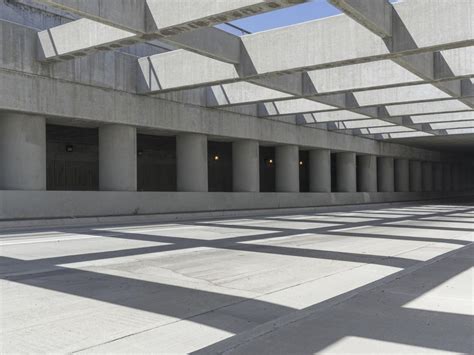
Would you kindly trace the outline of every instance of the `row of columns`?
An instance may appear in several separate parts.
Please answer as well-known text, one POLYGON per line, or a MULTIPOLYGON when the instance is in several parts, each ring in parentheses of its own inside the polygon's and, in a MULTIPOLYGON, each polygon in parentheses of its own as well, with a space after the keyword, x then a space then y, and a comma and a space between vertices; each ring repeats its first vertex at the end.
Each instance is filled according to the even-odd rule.
MULTIPOLYGON (((338 152, 336 156, 337 192, 383 192, 434 191, 453 190, 453 184, 460 184, 460 172, 446 164, 364 155, 358 157, 352 152, 338 152)), ((46 190, 46 149, 45 118, 20 114, 3 114, 0 118, 0 189, 15 190, 46 190)), ((99 190, 126 191, 136 191, 137 187, 137 133, 135 127, 119 124, 102 126, 99 130, 99 190)), ((207 146, 207 137, 201 134, 188 133, 177 135, 177 191, 208 191, 207 146)), ((260 192, 259 165, 259 142, 251 140, 241 140, 233 142, 233 192, 260 192)), ((299 192, 299 148, 295 145, 282 145, 275 148, 275 186, 277 192, 299 192)), ((331 152, 326 149, 309 150, 309 191, 314 192, 331 192, 331 152)))

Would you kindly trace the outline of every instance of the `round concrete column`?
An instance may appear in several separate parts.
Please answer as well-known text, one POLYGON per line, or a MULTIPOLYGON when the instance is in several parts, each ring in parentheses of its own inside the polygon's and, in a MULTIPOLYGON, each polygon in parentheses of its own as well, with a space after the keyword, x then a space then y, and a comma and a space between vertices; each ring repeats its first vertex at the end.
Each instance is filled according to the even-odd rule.
POLYGON ((411 160, 410 163, 409 169, 410 179, 409 183, 410 187, 410 191, 415 192, 421 192, 422 190, 422 169, 421 162, 419 161, 411 160))
POLYGON ((395 159, 394 163, 395 177, 395 191, 398 192, 406 192, 410 191, 409 184, 409 163, 407 159, 395 159))
POLYGON ((199 192, 208 192, 208 186, 207 137, 201 134, 187 133, 185 134, 177 135, 177 187, 178 191, 199 192))
POLYGON ((443 164, 443 190, 446 191, 451 191, 453 190, 452 181, 452 172, 451 165, 449 164, 443 164))
POLYGON ((233 175, 233 192, 259 192, 259 144, 257 141, 247 140, 233 142, 232 147, 233 175))
POLYGON ((377 160, 376 156, 368 155, 363 155, 358 157, 357 176, 360 192, 377 192, 377 160))
POLYGON ((275 147, 275 184, 277 192, 299 192, 299 151, 297 146, 291 145, 285 145, 275 147))
POLYGON ((438 192, 443 190, 443 171, 441 163, 434 163, 433 166, 433 183, 434 191, 438 192))
POLYGON ((422 187, 423 191, 428 192, 434 191, 433 190, 433 172, 432 163, 430 162, 423 162, 422 165, 422 187))
POLYGON ((357 188, 356 177, 356 154, 351 152, 342 152, 336 154, 336 162, 337 184, 337 192, 356 192, 357 188))
POLYGON ((46 190, 46 126, 45 119, 41 117, 23 114, 3 113, 0 116, 0 190, 46 190))
POLYGON ((137 135, 135 127, 124 125, 114 124, 112 125, 106 125, 99 128, 99 184, 100 190, 107 191, 137 191, 137 150, 136 145, 137 135))
POLYGON ((394 192, 394 159, 390 157, 378 157, 377 162, 378 187, 378 192, 394 192))
POLYGON ((330 150, 324 149, 317 149, 309 151, 309 190, 312 192, 331 192, 331 163, 330 150))

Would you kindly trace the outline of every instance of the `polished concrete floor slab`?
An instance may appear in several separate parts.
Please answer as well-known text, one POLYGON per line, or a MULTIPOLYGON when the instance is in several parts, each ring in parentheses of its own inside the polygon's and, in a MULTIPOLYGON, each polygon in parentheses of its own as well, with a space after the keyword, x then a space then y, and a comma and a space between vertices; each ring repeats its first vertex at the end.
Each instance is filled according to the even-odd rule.
POLYGON ((36 230, 11 230, 0 234, 0 283, 1 353, 204 353, 280 354, 335 353, 473 353, 474 315, 473 238, 474 204, 444 204, 406 205, 376 209, 360 207, 349 211, 288 214, 236 219, 188 221, 173 223, 44 228, 36 230))

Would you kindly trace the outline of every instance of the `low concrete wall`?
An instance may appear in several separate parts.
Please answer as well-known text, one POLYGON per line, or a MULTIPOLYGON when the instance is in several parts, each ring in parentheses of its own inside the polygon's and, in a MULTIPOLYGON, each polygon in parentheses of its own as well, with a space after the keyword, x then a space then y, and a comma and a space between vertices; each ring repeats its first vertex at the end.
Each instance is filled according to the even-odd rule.
POLYGON ((92 191, 88 192, 72 191, 0 191, 0 220, 73 217, 136 215, 191 212, 202 212, 262 209, 289 208, 327 206, 369 203, 379 203, 424 200, 451 197, 466 196, 466 192, 424 192, 408 193, 404 192, 386 193, 379 192, 371 193, 241 193, 161 192, 100 192, 92 191))

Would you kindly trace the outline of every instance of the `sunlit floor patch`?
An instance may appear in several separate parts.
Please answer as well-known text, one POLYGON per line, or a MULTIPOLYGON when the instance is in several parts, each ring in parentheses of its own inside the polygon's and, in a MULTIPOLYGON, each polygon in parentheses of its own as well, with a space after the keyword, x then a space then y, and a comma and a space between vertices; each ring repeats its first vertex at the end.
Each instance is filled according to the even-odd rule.
POLYGON ((319 215, 292 215, 290 216, 267 217, 268 219, 289 220, 294 220, 299 221, 297 220, 314 221, 320 221, 326 223, 339 223, 337 224, 346 223, 353 223, 368 222, 373 221, 378 219, 374 218, 350 217, 341 216, 319 215))
POLYGON ((231 226, 223 226, 221 227, 212 225, 196 225, 188 226, 178 225, 166 228, 154 227, 138 228, 130 229, 126 228, 120 229, 115 229, 114 231, 126 234, 139 234, 151 236, 158 236, 170 237, 178 239, 214 240, 236 237, 254 235, 259 235, 276 232, 271 228, 278 228, 269 224, 264 225, 268 230, 239 228, 239 225, 231 226))
POLYGON ((395 225, 412 226, 436 228, 445 228, 454 230, 458 229, 459 230, 474 230, 474 223, 452 222, 442 221, 420 220, 415 221, 411 220, 406 220, 408 221, 404 221, 390 222, 386 224, 391 225, 395 225))
POLYGON ((294 229, 299 230, 321 228, 336 226, 338 224, 330 223, 294 221, 281 221, 270 218, 268 219, 251 219, 229 220, 214 222, 205 222, 207 223, 219 225, 229 225, 233 226, 237 228, 240 226, 252 227, 256 227, 282 229, 294 229))

